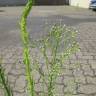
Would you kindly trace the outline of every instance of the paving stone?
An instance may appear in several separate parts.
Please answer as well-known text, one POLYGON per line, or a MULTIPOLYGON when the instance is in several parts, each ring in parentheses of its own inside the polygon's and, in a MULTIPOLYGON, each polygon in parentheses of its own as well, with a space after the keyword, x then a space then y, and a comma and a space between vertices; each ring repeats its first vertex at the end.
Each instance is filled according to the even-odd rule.
POLYGON ((22 92, 20 96, 28 96, 28 93, 27 92, 23 92, 23 94, 22 92))
POLYGON ((4 57, 5 58, 11 58, 13 56, 13 52, 9 51, 9 53, 8 51, 4 57))
POLYGON ((66 69, 62 68, 60 71, 60 75, 64 75, 62 76, 66 75, 71 76, 74 74, 72 74, 72 70, 67 69, 65 68, 66 69))
POLYGON ((64 88, 63 90, 64 86, 65 85, 56 85, 54 91, 56 95, 57 96, 58 96, 58 94, 61 96, 62 96, 63 93, 64 95, 64 88))
POLYGON ((47 67, 48 66, 44 65, 42 67, 42 72, 44 72, 44 74, 48 75, 48 70, 50 70, 51 70, 49 66, 49 69, 47 69, 47 67))
POLYGON ((96 77, 96 68, 94 71, 96 77))
POLYGON ((64 62, 64 64, 62 64, 62 68, 67 68, 68 70, 70 63, 69 59, 66 59, 64 62))
POLYGON ((93 56, 78 56, 78 59, 82 59, 87 60, 85 59, 92 60, 93 58, 93 56))
POLYGON ((87 78, 87 82, 91 84, 96 84, 96 77, 92 77, 88 76, 85 78, 87 78))
POLYGON ((11 59, 7 58, 4 58, 3 61, 4 64, 12 64, 16 63, 16 58, 9 58, 11 59))
POLYGON ((88 51, 84 45, 82 47, 80 44, 80 48, 81 52, 87 52, 88 51))
POLYGON ((90 52, 83 52, 83 55, 86 56, 95 56, 96 54, 96 53, 90 52))
POLYGON ((4 92, 0 87, 0 96, 4 96, 4 92))
POLYGON ((76 52, 76 56, 80 56, 80 57, 84 55, 81 53, 83 52, 80 51, 76 52))
POLYGON ((21 68, 23 69, 15 70, 17 69, 12 69, 10 72, 10 74, 17 75, 25 75, 25 69, 21 68))
POLYGON ((70 66, 68 65, 71 65, 66 63, 62 65, 62 69, 60 70, 64 69, 68 69, 69 71, 70 66))
POLYGON ((56 79, 56 83, 61 84, 63 83, 63 78, 64 77, 60 76, 56 79))
POLYGON ((42 82, 48 83, 48 75, 45 75, 45 78, 43 82, 43 76, 42 78, 41 76, 39 82, 42 83, 42 82))
POLYGON ((83 76, 78 77, 80 76, 76 77, 75 78, 75 82, 77 83, 86 84, 86 80, 84 76, 82 75, 83 76))
POLYGON ((5 74, 7 74, 12 70, 13 64, 5 64, 7 65, 3 67, 5 67, 5 74))
POLYGON ((96 69, 96 60, 89 60, 89 64, 91 65, 92 69, 96 69))
POLYGON ((4 48, 4 50, 3 48, 1 53, 3 57, 4 58, 6 54, 6 53, 10 53, 8 52, 8 48, 4 48))
POLYGON ((89 95, 81 94, 74 95, 72 94, 68 93, 63 96, 87 96, 89 95))
POLYGON ((76 55, 74 53, 70 58, 70 59, 75 60, 77 59, 76 55))
POLYGON ((96 93, 96 85, 88 84, 86 85, 80 85, 78 89, 79 94, 80 93, 87 94, 92 94, 96 93))
POLYGON ((64 76, 64 81, 63 81, 65 86, 68 85, 76 83, 75 82, 75 81, 74 77, 66 76, 64 76))
POLYGON ((76 63, 74 64, 70 64, 69 68, 72 69, 76 69, 77 70, 81 68, 81 64, 80 63, 76 63))
POLYGON ((40 92, 39 93, 38 92, 36 96, 44 96, 42 95, 47 96, 48 96, 48 93, 44 93, 40 92))
POLYGON ((86 82, 86 80, 83 74, 82 70, 78 69, 80 70, 74 70, 73 73, 75 78, 75 82, 80 83, 81 83, 85 84, 86 82))
POLYGON ((96 53, 93 54, 95 54, 94 59, 95 61, 96 59, 96 53))
POLYGON ((20 57, 24 56, 23 55, 23 48, 21 47, 17 47, 19 48, 15 51, 14 52, 15 54, 13 55, 16 55, 20 57))
POLYGON ((82 64, 82 68, 84 71, 84 75, 86 75, 93 76, 94 74, 93 75, 93 70, 91 68, 89 64, 82 64))
POLYGON ((64 87, 64 91, 65 95, 66 93, 75 94, 77 93, 76 89, 77 87, 76 83, 73 82, 75 81, 71 81, 66 85, 65 83, 66 86, 64 87))
POLYGON ((27 94, 26 93, 22 93, 14 92, 13 96, 27 96, 27 94))
POLYGON ((35 70, 32 72, 34 79, 35 83, 38 83, 40 79, 40 74, 36 71, 35 70))
POLYGON ((18 76, 16 76, 9 74, 8 77, 9 82, 11 83, 15 83, 15 81, 17 77, 18 76))
POLYGON ((35 84, 35 91, 38 92, 43 92, 41 91, 47 92, 47 88, 45 84, 44 85, 43 87, 43 83, 37 83, 39 84, 35 84), (44 89, 44 90, 43 91, 43 89, 44 89))
POLYGON ((24 92, 24 87, 25 89, 26 83, 25 78, 27 77, 24 76, 19 76, 16 81, 14 90, 20 92, 24 92))
POLYGON ((15 65, 16 70, 19 70, 23 68, 24 69, 25 68, 25 64, 23 64, 23 60, 18 60, 15 65))
POLYGON ((87 60, 83 59, 79 59, 75 60, 70 60, 71 64, 77 64, 75 63, 83 64, 87 64, 89 62, 87 60))
POLYGON ((71 95, 74 96, 89 96, 85 94, 78 94, 76 95, 71 95))

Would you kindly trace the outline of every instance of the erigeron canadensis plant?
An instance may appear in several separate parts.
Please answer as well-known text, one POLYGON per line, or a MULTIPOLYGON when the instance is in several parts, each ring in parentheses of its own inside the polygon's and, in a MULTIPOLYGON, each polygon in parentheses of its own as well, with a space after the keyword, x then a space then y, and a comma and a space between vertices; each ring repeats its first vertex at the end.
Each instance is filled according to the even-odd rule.
POLYGON ((13 93, 8 80, 7 76, 5 74, 4 68, 2 66, 2 58, 0 58, 0 88, 4 90, 4 96, 13 96, 13 93))
MULTIPOLYGON (((38 59, 34 58, 33 61, 34 63, 32 64, 36 67, 35 68, 39 73, 42 78, 43 84, 43 86, 45 82, 45 86, 46 84, 48 90, 47 91, 48 96, 56 96, 56 92, 54 91, 55 89, 55 82, 58 77, 61 73, 60 72, 61 69, 63 64, 64 64, 66 59, 67 59, 74 53, 79 49, 76 39, 77 31, 72 28, 68 27, 64 25, 65 26, 59 25, 53 25, 51 29, 49 34, 43 38, 42 39, 33 41, 34 48, 37 48, 38 49, 40 54, 42 54, 40 58, 42 57, 42 60, 44 60, 44 66, 46 66, 46 69, 44 70, 40 69, 41 62, 40 61, 38 57, 38 59)), ((43 92, 43 95, 46 96, 44 93, 46 92, 43 92)))
POLYGON ((23 45, 23 52, 24 56, 23 54, 24 62, 24 63, 26 67, 26 73, 27 87, 29 94, 28 96, 34 96, 34 82, 33 77, 31 73, 30 64, 30 60, 29 45, 29 35, 27 31, 27 27, 26 29, 27 25, 27 18, 32 8, 33 2, 33 0, 28 0, 28 2, 25 7, 23 12, 22 15, 20 23, 21 33, 23 45))

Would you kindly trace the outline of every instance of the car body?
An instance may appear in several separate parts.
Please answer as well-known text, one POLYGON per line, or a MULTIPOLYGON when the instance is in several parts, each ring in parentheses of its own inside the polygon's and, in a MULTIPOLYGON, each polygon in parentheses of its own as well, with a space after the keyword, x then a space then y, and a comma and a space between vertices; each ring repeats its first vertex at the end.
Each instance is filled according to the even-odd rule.
POLYGON ((96 0, 91 0, 90 3, 90 4, 89 8, 95 10, 96 10, 96 0))

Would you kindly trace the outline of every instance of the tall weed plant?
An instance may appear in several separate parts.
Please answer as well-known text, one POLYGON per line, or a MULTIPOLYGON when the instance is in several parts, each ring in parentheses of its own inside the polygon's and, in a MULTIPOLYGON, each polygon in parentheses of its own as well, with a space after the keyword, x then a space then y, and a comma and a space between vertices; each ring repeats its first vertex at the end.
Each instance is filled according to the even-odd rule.
MULTIPOLYGON (((38 54, 40 53, 42 57, 43 62, 44 60, 44 65, 42 66, 46 66, 46 69, 44 70, 40 69, 41 62, 38 57, 38 59, 37 61, 35 57, 33 60, 34 64, 33 64, 37 70, 40 74, 40 75, 42 78, 43 84, 44 82, 48 90, 47 91, 47 95, 43 95, 46 96, 56 96, 55 88, 56 82, 55 84, 56 80, 60 74, 60 70, 62 69, 62 65, 64 64, 66 59, 67 59, 74 53, 79 49, 76 39, 77 32, 72 28, 66 26, 58 25, 55 24, 51 29, 48 35, 43 38, 42 39, 33 41, 34 48, 35 48, 40 51, 39 52, 38 54)), ((43 94, 45 93, 44 91, 43 94)))
MULTIPOLYGON (((26 78, 27 84, 28 96, 36 96, 35 91, 35 82, 34 75, 31 73, 35 70, 38 72, 41 78, 42 84, 42 96, 56 96, 55 86, 56 84, 56 80, 61 73, 60 72, 61 69, 63 64, 65 64, 65 60, 67 59, 74 53, 79 49, 76 39, 77 32, 72 28, 66 26, 58 25, 57 24, 53 25, 50 31, 47 36, 44 37, 39 40, 33 40, 32 45, 32 49, 37 49, 38 51, 37 56, 38 54, 39 58, 33 56, 32 58, 32 62, 31 64, 30 53, 30 45, 29 34, 27 31, 27 18, 32 8, 33 2, 33 0, 28 0, 28 2, 25 7, 23 12, 22 15, 20 23, 21 32, 23 47, 23 55, 24 63, 26 67, 26 78), (43 66, 47 67, 45 68, 47 69, 43 70, 40 65, 41 65, 41 59, 42 57, 43 66), (47 88, 47 90, 45 90, 45 85, 47 88)), ((4 73, 4 71, 0 63, 0 87, 2 84, 2 86, 5 90, 6 95, 4 96, 13 96, 13 93, 11 89, 7 79, 4 73)), ((31 54, 34 55, 34 54, 35 53, 31 54)))
POLYGON ((27 17, 29 14, 32 8, 33 2, 33 0, 28 0, 28 3, 26 5, 22 14, 20 25, 21 29, 21 33, 23 45, 23 52, 24 56, 23 54, 24 62, 25 66, 26 64, 26 73, 27 87, 29 94, 29 96, 34 96, 34 82, 33 77, 31 73, 30 64, 30 60, 29 47, 29 35, 27 31, 27 27, 26 29, 27 25, 27 17))

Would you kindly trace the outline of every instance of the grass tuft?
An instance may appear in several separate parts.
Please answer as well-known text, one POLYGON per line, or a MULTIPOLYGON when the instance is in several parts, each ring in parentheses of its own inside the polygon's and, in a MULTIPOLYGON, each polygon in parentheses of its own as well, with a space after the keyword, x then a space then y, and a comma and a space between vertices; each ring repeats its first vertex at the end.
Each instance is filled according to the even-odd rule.
POLYGON ((0 85, 1 89, 4 89, 4 95, 7 96, 13 96, 13 93, 8 80, 7 76, 6 76, 3 68, 1 64, 2 64, 2 59, 0 57, 0 85))

